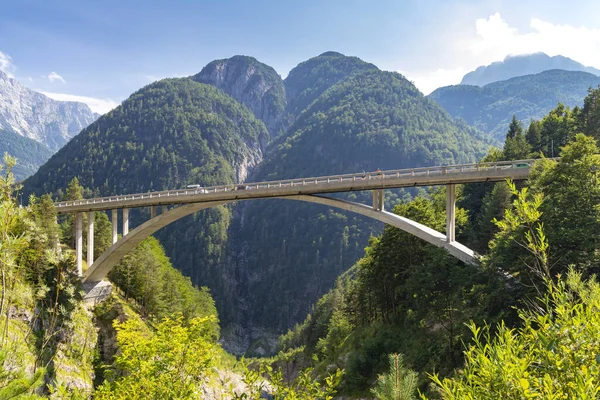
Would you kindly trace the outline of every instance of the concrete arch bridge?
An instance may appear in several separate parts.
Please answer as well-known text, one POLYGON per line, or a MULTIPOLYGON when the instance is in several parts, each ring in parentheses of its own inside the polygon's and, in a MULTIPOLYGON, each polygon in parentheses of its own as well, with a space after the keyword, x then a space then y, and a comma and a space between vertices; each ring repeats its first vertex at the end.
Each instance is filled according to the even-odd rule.
POLYGON ((506 179, 519 180, 528 178, 534 160, 517 160, 519 161, 469 164, 382 171, 284 180, 209 187, 189 187, 185 189, 113 196, 54 203, 59 214, 71 213, 76 215, 76 252, 77 268, 87 290, 91 290, 106 277, 123 256, 134 248, 146 238, 165 226, 186 216, 207 208, 242 200, 275 198, 316 203, 356 213, 393 226, 410 233, 432 244, 445 249, 453 256, 466 263, 476 263, 477 257, 473 251, 455 240, 455 203, 456 199, 455 184, 501 181, 506 179), (446 211, 447 215, 446 234, 441 233, 422 224, 384 210, 384 189, 436 185, 446 185, 446 211), (98 211, 112 211, 112 246, 95 260, 93 251, 94 221, 92 213, 98 211), (328 193, 372 190, 372 204, 363 204, 327 197, 328 193), (129 231, 129 209, 149 206, 151 218, 133 230, 129 231), (88 268, 84 276, 82 272, 83 216, 86 212, 90 214, 87 227, 88 243, 87 260, 88 268), (118 210, 122 210, 122 238, 118 237, 118 210), (157 213, 159 205, 165 212, 157 213), (165 206, 175 206, 165 210, 165 206))

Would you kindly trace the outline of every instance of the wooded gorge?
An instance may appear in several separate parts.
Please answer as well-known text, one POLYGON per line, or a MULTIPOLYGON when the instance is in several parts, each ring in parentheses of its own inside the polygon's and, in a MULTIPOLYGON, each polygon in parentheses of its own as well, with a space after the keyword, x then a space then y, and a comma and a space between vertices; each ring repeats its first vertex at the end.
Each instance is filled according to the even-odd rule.
MULTIPOLYGON (((386 72, 357 58, 329 52, 299 64, 283 81, 271 68, 248 56, 215 61, 191 78, 164 79, 143 88, 80 133, 21 186, 13 177, 14 159, 6 157, 0 181, 0 265, 2 273, 0 311, 0 399, 21 396, 60 398, 139 399, 154 398, 259 399, 266 391, 276 399, 379 398, 483 399, 512 398, 596 398, 600 390, 598 375, 600 287, 595 279, 600 263, 600 89, 590 89, 581 107, 558 105, 539 120, 521 121, 513 115, 500 150, 489 135, 456 120, 398 73, 386 72), (56 215, 53 200, 176 188, 191 184, 207 185, 468 162, 538 158, 527 181, 459 185, 456 215, 457 240, 480 253, 480 263, 467 266, 440 249, 394 227, 380 225, 348 213, 282 200, 266 200, 206 210, 169 226, 125 256, 109 276, 114 292, 98 305, 84 304, 73 256, 73 217, 56 215), (236 359, 229 351, 262 358, 236 359), (23 193, 30 200, 22 207, 16 199, 23 193)), ((446 221, 444 187, 387 191, 386 208, 444 233, 446 221)), ((97 212, 94 251, 99 255, 112 243, 108 215, 97 212)), ((349 200, 368 202, 369 192, 339 195, 349 200)), ((148 218, 141 210, 131 215, 135 225, 148 218)))

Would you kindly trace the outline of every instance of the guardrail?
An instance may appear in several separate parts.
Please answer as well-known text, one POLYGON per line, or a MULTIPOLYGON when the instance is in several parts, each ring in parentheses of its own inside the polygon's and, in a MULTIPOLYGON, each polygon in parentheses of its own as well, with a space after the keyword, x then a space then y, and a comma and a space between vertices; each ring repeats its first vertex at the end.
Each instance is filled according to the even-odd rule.
POLYGON ((54 203, 57 209, 75 206, 109 203, 115 202, 165 198, 227 192, 239 190, 250 190, 304 186, 325 185, 333 183, 378 180, 378 182, 390 178, 413 177, 439 175, 451 175, 472 172, 495 170, 530 168, 536 160, 533 159, 488 163, 480 163, 444 166, 425 167, 406 169, 380 171, 317 177, 302 178, 250 183, 222 185, 209 187, 170 190, 126 195, 121 195, 54 203))

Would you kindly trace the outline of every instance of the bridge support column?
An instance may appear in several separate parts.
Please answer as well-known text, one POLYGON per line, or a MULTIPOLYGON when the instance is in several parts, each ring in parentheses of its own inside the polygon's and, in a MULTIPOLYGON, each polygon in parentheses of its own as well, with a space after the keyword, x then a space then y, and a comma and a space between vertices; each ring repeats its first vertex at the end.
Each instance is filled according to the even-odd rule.
POLYGON ((94 260, 94 226, 95 212, 91 211, 92 212, 88 212, 88 221, 87 244, 87 262, 88 268, 93 264, 94 260))
POLYGON ((125 208, 123 208, 123 222, 122 220, 123 226, 123 233, 122 231, 123 237, 127 235, 129 232, 129 209, 125 208))
POLYGON ((384 211, 384 190, 382 189, 376 189, 372 191, 373 199, 373 208, 378 211, 384 211))
POLYGON ((112 212, 112 244, 116 243, 118 239, 118 209, 114 209, 110 212, 112 212))
POLYGON ((78 276, 83 276, 82 267, 82 260, 83 234, 82 230, 83 220, 83 213, 77 213, 75 217, 76 219, 75 239, 76 255, 76 264, 78 276))
POLYGON ((150 214, 151 218, 153 218, 157 216, 157 206, 151 206, 150 209, 150 214))
POLYGON ((446 221, 446 236, 448 242, 455 242, 455 219, 456 209, 455 211, 456 195, 455 184, 447 184, 446 187, 446 212, 447 216, 446 221))

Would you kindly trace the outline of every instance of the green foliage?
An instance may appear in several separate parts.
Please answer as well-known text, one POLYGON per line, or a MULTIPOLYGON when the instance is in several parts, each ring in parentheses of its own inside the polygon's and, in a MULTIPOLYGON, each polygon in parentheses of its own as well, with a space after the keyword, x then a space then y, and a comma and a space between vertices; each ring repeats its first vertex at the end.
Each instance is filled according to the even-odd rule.
POLYGON ((356 57, 348 57, 336 52, 329 51, 301 63, 291 70, 285 80, 285 87, 289 102, 286 111, 292 116, 292 120, 299 116, 309 105, 328 89, 337 83, 350 76, 361 72, 379 70, 374 64, 367 63, 356 57))
POLYGON ((376 387, 371 390, 372 394, 379 400, 416 400, 415 393, 417 389, 417 373, 404 367, 402 354, 389 354, 389 373, 381 375, 378 378, 376 387))
POLYGON ((516 198, 513 203, 513 207, 505 210, 504 218, 500 220, 493 220, 500 230, 490 242, 490 255, 484 259, 484 264, 490 268, 500 268, 513 273, 525 273, 527 278, 521 280, 534 285, 551 277, 548 262, 548 242, 543 231, 543 226, 540 220, 542 213, 540 209, 544 197, 539 193, 530 197, 527 187, 519 191, 513 183, 509 182, 510 191, 516 198), (514 264, 520 268, 515 271, 511 268, 514 264), (515 255, 522 255, 515 261, 515 255))
MULTIPOLYGON (((388 367, 388 354, 402 352, 410 364, 418 371, 439 371, 446 375, 462 363, 462 341, 470 335, 464 324, 472 319, 496 321, 503 317, 510 321, 513 317, 510 307, 513 303, 502 279, 494 272, 463 264, 447 254, 444 250, 430 245, 412 235, 387 225, 382 235, 372 239, 364 257, 349 271, 338 280, 334 289, 320 300, 302 325, 297 326, 280 339, 280 348, 284 351, 304 346, 305 359, 316 352, 324 358, 315 365, 322 369, 330 365, 338 365, 346 371, 341 387, 341 393, 366 396, 374 379, 388 367)), ((445 229, 445 194, 442 190, 432 192, 429 197, 419 196, 412 201, 398 205, 394 212, 442 231, 445 229)), ((467 222, 464 210, 457 209, 457 225, 460 232, 467 222)))
POLYGON ((308 368, 300 372, 297 378, 293 381, 289 383, 285 382, 281 370, 274 371, 272 367, 266 364, 262 363, 258 366, 258 370, 251 369, 244 365, 244 376, 243 381, 246 386, 245 391, 241 394, 231 388, 230 392, 234 400, 258 400, 264 397, 264 393, 269 393, 273 400, 331 400, 337 391, 343 372, 339 369, 325 377, 322 381, 314 378, 312 369, 308 368))
POLYGON ((597 310, 600 305, 600 286, 594 279, 583 281, 580 274, 570 270, 565 280, 559 280, 556 284, 549 280, 546 294, 540 299, 543 306, 539 312, 521 311, 522 327, 513 330, 502 324, 495 335, 491 334, 489 325, 481 328, 471 323, 470 328, 474 334, 473 343, 466 352, 466 364, 457 377, 444 379, 433 376, 434 383, 438 383, 443 399, 484 399, 515 398, 538 399, 595 399, 600 393, 600 368, 598 364, 600 345, 597 332, 600 328, 600 318, 597 310))
POLYGON ((0 399, 35 399, 40 397, 33 394, 43 384, 43 380, 45 369, 38 369, 30 378, 25 372, 23 367, 15 368, 10 364, 10 360, 5 351, 0 350, 0 399))
MULTIPOLYGON (((528 75, 489 84, 483 87, 464 85, 449 86, 437 89, 429 97, 438 102, 453 118, 461 118, 471 125, 491 134, 501 140, 511 121, 511 116, 515 115, 518 119, 528 121, 532 119, 541 119, 559 103, 571 107, 580 106, 590 87, 598 87, 600 80, 598 76, 583 72, 556 70, 552 70, 533 75, 528 75)), ((590 110, 594 101, 589 100, 590 110)), ((563 146, 564 142, 556 145, 563 146)))
POLYGON ((141 315, 159 320, 175 314, 181 314, 186 321, 199 317, 215 316, 205 323, 211 327, 212 335, 217 339, 219 335, 219 329, 215 304, 206 287, 199 289, 192 284, 189 278, 185 277, 178 271, 174 269, 157 239, 150 237, 142 242, 138 247, 126 255, 120 263, 114 268, 109 277, 124 293, 126 298, 133 298, 141 307, 141 315))
POLYGON ((200 387, 208 373, 217 349, 212 333, 212 325, 213 321, 212 317, 192 318, 186 324, 181 316, 173 319, 165 318, 156 327, 156 332, 149 331, 138 319, 130 319, 121 323, 114 321, 117 332, 117 344, 121 352, 116 355, 112 370, 113 377, 106 380, 95 393, 95 399, 190 399, 197 398, 200 387))

